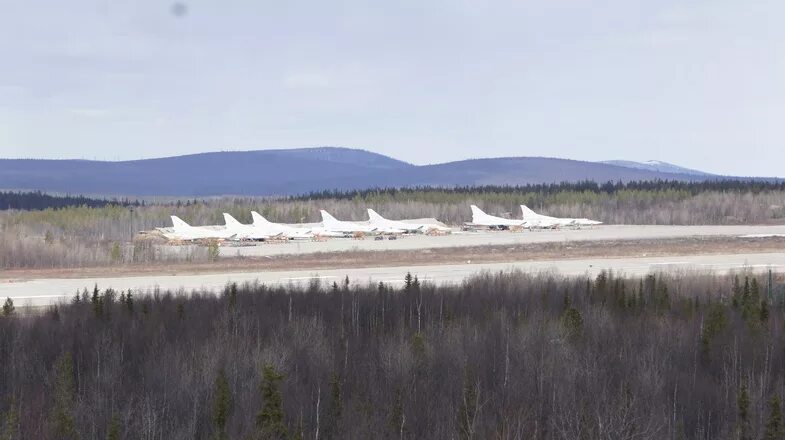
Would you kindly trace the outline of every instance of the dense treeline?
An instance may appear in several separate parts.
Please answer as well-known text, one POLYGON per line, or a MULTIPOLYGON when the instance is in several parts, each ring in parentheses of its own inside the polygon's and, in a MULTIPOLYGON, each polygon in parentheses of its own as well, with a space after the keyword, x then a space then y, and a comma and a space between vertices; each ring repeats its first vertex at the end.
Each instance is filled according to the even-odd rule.
POLYGON ((568 192, 587 192, 613 194, 626 190, 635 191, 683 191, 691 195, 707 192, 740 192, 756 194, 767 191, 785 191, 785 180, 755 180, 722 179, 718 180, 692 181, 666 180, 618 182, 599 183, 594 181, 568 182, 545 184, 534 184, 511 186, 488 185, 484 186, 428 187, 390 188, 376 188, 350 191, 330 190, 312 192, 308 194, 289 197, 290 200, 357 199, 370 199, 383 195, 415 200, 424 194, 435 193, 439 195, 448 194, 472 195, 477 194, 523 194, 534 193, 546 195, 568 192))
POLYGON ((428 438, 433 439, 783 439, 782 401, 785 391, 785 344, 782 301, 768 299, 768 279, 749 276, 651 275, 641 279, 620 278, 605 272, 593 279, 510 273, 481 275, 456 286, 433 287, 407 275, 404 284, 357 286, 346 283, 323 286, 315 281, 307 287, 228 286, 221 295, 158 292, 148 295, 97 290, 79 293, 72 303, 51 309, 41 316, 21 316, 7 303, 0 321, 0 434, 9 439, 302 439, 428 438))
POLYGON ((84 206, 94 208, 105 207, 110 205, 125 206, 139 206, 144 204, 143 202, 133 201, 126 199, 119 200, 115 199, 110 200, 67 195, 61 196, 55 196, 43 193, 39 191, 27 192, 6 192, 0 191, 0 210, 32 210, 55 209, 84 206))

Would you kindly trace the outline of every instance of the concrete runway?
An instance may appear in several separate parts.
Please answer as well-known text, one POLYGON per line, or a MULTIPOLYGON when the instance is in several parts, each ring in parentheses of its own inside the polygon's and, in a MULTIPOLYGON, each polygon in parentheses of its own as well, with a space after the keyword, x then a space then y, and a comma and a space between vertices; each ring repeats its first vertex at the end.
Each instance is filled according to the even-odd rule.
POLYGON ((445 236, 434 236, 414 235, 395 240, 375 241, 371 236, 364 240, 342 239, 331 239, 324 242, 298 241, 291 241, 287 243, 271 243, 240 247, 230 246, 221 247, 220 254, 225 257, 248 256, 268 256, 325 252, 355 251, 412 250, 438 248, 495 245, 505 245, 552 242, 653 239, 708 236, 719 236, 734 237, 748 235, 765 237, 770 236, 785 235, 785 225, 765 226, 680 226, 654 225, 603 225, 593 228, 512 232, 506 231, 490 232, 456 233, 445 236))
POLYGON ((315 278, 328 285, 335 281, 340 282, 348 275, 352 283, 402 283, 406 272, 410 271, 422 280, 437 283, 455 283, 482 271, 499 271, 517 269, 536 272, 553 271, 566 275, 580 275, 595 276, 601 269, 608 269, 634 276, 661 271, 694 271, 722 273, 746 268, 761 271, 771 269, 778 272, 785 272, 785 252, 776 253, 636 258, 558 260, 517 262, 488 264, 463 264, 405 267, 391 267, 290 271, 181 275, 72 279, 44 279, 14 282, 0 279, 0 300, 10 296, 17 306, 40 306, 70 300, 77 290, 85 288, 92 289, 96 283, 102 290, 110 287, 119 290, 132 289, 138 293, 142 291, 149 292, 156 288, 163 290, 183 290, 187 292, 197 289, 220 289, 230 282, 244 283, 256 281, 267 284, 305 284, 315 278))

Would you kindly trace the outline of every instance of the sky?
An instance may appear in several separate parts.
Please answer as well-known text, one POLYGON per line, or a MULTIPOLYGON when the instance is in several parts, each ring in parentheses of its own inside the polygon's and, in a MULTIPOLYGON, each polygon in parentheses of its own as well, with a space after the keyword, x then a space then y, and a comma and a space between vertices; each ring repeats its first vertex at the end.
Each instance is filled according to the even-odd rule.
POLYGON ((211 151, 330 146, 362 148, 418 164, 494 156, 544 156, 586 160, 661 160, 711 172, 736 175, 785 176, 785 3, 781 0, 738 1, 716 0, 443 0, 349 1, 185 0, 176 3, 160 0, 0 0, 0 157, 123 160, 211 151))

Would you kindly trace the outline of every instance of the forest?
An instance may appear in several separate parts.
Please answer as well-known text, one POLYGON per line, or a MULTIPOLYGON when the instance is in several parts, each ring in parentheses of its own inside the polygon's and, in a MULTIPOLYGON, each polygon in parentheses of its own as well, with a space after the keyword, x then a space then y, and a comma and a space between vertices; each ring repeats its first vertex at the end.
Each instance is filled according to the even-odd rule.
POLYGON ((358 285, 342 282, 324 285, 315 280, 302 286, 227 285, 222 292, 118 292, 99 288, 75 293, 71 301, 34 314, 24 313, 7 300, 0 316, 0 435, 3 440, 37 439, 370 439, 784 439, 783 400, 785 390, 784 280, 760 274, 656 273, 638 279, 604 272, 592 279, 543 273, 483 273, 456 285, 435 286, 420 282, 415 274, 401 274, 401 283, 358 285))
POLYGON ((21 192, 8 192, 0 191, 0 210, 29 210, 58 209, 68 207, 75 207, 84 206, 94 208, 103 207, 111 205, 130 206, 138 206, 144 202, 132 201, 126 198, 121 200, 114 199, 110 200, 68 195, 59 196, 46 194, 39 191, 21 192))
POLYGON ((534 184, 511 186, 488 185, 482 186, 460 186, 448 188, 437 187, 376 188, 349 191, 327 190, 289 197, 293 200, 342 199, 367 199, 383 195, 413 199, 421 195, 435 193, 441 196, 445 194, 476 194, 491 193, 514 194, 535 194, 548 195, 567 192, 587 192, 613 194, 625 190, 650 191, 661 191, 668 190, 685 191, 692 195, 710 191, 729 192, 729 191, 758 193, 766 191, 785 191, 785 179, 765 180, 716 179, 699 181, 662 180, 649 181, 611 182, 599 183, 594 181, 568 182, 545 184, 534 184))
POLYGON ((340 219, 367 220, 366 208, 371 208, 391 219, 430 217, 455 226, 472 219, 468 205, 477 204, 489 213, 512 217, 521 217, 520 205, 525 204, 540 213, 562 217, 586 217, 612 224, 696 225, 705 224, 773 224, 785 222, 785 183, 727 181, 694 183, 668 182, 609 183, 601 185, 593 183, 530 186, 526 187, 432 188, 379 190, 351 193, 322 193, 300 198, 264 198, 230 197, 157 203, 110 203, 102 207, 79 206, 53 207, 41 210, 0 210, 0 268, 48 268, 145 264, 173 261, 208 261, 210 255, 204 247, 184 247, 163 249, 151 242, 134 240, 138 232, 171 225, 169 215, 177 215, 193 225, 223 224, 222 213, 226 211, 242 222, 251 223, 250 210, 256 210, 272 221, 288 223, 319 222, 319 209, 325 209, 340 219))

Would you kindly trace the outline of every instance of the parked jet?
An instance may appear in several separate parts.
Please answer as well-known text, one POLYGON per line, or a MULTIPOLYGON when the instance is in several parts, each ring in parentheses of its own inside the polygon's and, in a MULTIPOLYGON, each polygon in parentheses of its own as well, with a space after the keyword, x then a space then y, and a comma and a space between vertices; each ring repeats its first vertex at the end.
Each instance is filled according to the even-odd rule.
POLYGON ((576 226, 574 219, 558 218, 537 214, 524 205, 520 205, 523 213, 523 220, 526 221, 528 226, 532 228, 555 228, 571 226, 576 226))
POLYGON ((472 224, 480 226, 486 226, 490 228, 503 229, 508 229, 512 227, 526 227, 527 223, 523 220, 507 219, 487 214, 475 205, 471 205, 472 215, 472 224))
POLYGON ((276 232, 266 231, 253 225, 242 224, 228 213, 223 213, 227 230, 235 234, 238 239, 253 240, 266 240, 274 238, 283 238, 281 232, 276 232))
POLYGON ((374 227, 380 230, 399 230, 403 232, 414 233, 416 232, 425 233, 432 230, 436 230, 442 232, 447 232, 452 230, 450 229, 439 225, 413 222, 405 222, 386 219, 377 213, 372 209, 367 209, 368 214, 370 219, 369 224, 374 227))
POLYGON ((283 224, 275 223, 269 221, 256 211, 252 211, 253 225, 256 228, 266 233, 275 234, 280 234, 289 239, 310 239, 317 235, 321 235, 314 232, 314 229, 311 229, 283 224))
POLYGON ((183 240, 188 241, 192 240, 215 239, 235 239, 237 235, 226 229, 212 229, 201 227, 195 227, 188 224, 176 216, 171 216, 173 228, 158 228, 167 239, 174 240, 183 240))
POLYGON ((602 224, 602 222, 588 219, 586 218, 560 218, 542 215, 536 213, 525 205, 521 205, 523 219, 532 224, 542 223, 543 224, 555 224, 559 226, 589 226, 602 224))
POLYGON ((376 230, 378 229, 368 225, 362 225, 354 222, 337 220, 337 219, 324 210, 320 210, 322 218, 322 225, 325 232, 332 233, 352 234, 357 233, 367 233, 382 232, 376 230))

